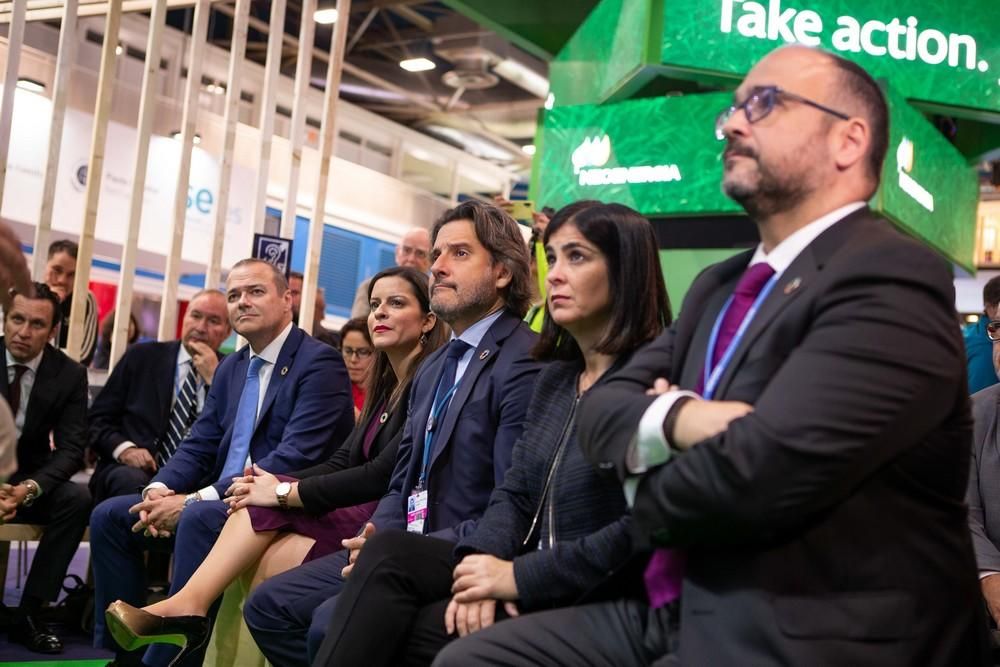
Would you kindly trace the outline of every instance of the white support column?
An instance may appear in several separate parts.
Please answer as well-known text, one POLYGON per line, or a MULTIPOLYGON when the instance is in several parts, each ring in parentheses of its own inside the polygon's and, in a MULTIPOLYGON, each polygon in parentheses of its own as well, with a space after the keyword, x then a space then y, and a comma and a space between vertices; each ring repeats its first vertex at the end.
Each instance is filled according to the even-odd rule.
POLYGON ((234 22, 226 95, 224 119, 224 141, 220 172, 219 193, 213 235, 213 245, 205 282, 205 288, 217 288, 221 280, 221 264, 223 245, 228 215, 228 203, 234 159, 234 150, 238 119, 241 90, 241 77, 246 47, 250 4, 250 0, 237 0, 234 22))
POLYGON ((276 98, 284 40, 284 24, 286 0, 272 0, 264 83, 261 104, 261 113, 259 127, 259 150, 253 219, 254 223, 253 228, 255 233, 263 233, 266 216, 266 201, 272 141, 274 130, 274 122, 276 98))
POLYGON ((11 23, 9 27, 6 69, 3 87, 2 100, 0 104, 0 206, 2 204, 7 167, 15 97, 17 87, 18 71, 24 32, 27 0, 13 0, 11 23))
POLYGON ((459 163, 456 161, 452 163, 452 167, 449 198, 452 206, 456 206, 458 203, 458 198, 460 191, 460 176, 459 163))
POLYGON ((173 229, 170 248, 167 255, 158 330, 158 340, 165 341, 175 339, 177 312, 177 296, 187 208, 186 204, 198 110, 198 100, 201 86, 202 66, 206 44, 208 20, 211 8, 208 0, 198 0, 195 10, 188 61, 188 73, 185 87, 181 135, 181 154, 173 210, 173 229))
POLYGON ((85 215, 80 236, 66 353, 75 360, 79 360, 85 334, 84 329, 93 246, 102 178, 108 125, 116 65, 116 53, 122 10, 122 0, 108 0, 108 4, 97 89, 90 157, 89 157, 85 198, 85 215))
POLYGON ((316 289, 326 206, 327 193, 336 127, 336 115, 350 13, 351 0, 338 0, 337 7, 339 18, 336 24, 331 47, 331 54, 328 66, 321 130, 319 171, 315 201, 312 208, 300 309, 299 324, 307 333, 311 333, 315 307, 316 289))
POLYGON ((145 184, 151 134, 157 99, 156 83, 159 72, 162 36, 164 31, 167 0, 155 0, 151 13, 144 66, 137 129, 138 138, 129 212, 127 237, 123 245, 116 300, 114 325, 109 363, 109 371, 113 370, 127 348, 138 240, 145 192, 145 184))
POLYGON ((291 162, 284 209, 282 216, 280 236, 287 238, 294 238, 299 183, 306 113, 306 97, 311 76, 315 23, 312 18, 316 8, 316 0, 302 0, 301 25, 296 67, 294 102, 290 133, 291 162))
POLYGON ((56 66, 52 92, 52 112, 39 221, 35 231, 33 259, 33 276, 40 278, 44 272, 47 250, 50 239, 60 152, 68 97, 69 79, 76 53, 77 29, 77 0, 66 0, 61 24, 56 66))

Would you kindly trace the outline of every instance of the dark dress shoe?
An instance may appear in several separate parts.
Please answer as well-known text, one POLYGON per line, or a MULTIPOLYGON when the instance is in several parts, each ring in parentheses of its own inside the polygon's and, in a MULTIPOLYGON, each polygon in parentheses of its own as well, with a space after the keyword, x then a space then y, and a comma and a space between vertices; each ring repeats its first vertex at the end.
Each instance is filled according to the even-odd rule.
POLYGON ((8 630, 9 640, 23 645, 33 652, 48 654, 57 654, 63 652, 63 642, 46 626, 31 615, 23 615, 8 630))
POLYGON ((187 655, 201 647, 208 639, 210 624, 206 617, 198 616, 186 616, 166 617, 154 615, 119 600, 109 606, 105 614, 108 629, 115 640, 125 651, 134 651, 142 646, 154 643, 167 643, 182 647, 181 651, 171 662, 172 666, 187 655))

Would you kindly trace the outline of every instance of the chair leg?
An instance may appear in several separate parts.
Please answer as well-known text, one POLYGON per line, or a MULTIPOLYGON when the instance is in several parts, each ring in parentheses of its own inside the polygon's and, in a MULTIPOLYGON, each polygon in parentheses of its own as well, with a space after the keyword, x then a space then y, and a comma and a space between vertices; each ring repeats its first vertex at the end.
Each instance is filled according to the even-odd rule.
POLYGON ((8 565, 8 561, 10 554, 10 541, 2 541, 0 544, 0 603, 2 603, 5 588, 8 565))

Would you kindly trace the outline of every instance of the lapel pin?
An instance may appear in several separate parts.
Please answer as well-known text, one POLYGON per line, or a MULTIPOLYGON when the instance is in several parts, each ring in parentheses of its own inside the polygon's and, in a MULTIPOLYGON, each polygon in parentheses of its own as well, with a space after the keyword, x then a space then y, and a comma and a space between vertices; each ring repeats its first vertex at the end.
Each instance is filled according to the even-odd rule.
POLYGON ((387 420, 388 418, 388 414, 387 412, 383 412, 380 416, 379 420, 380 424, 384 424, 387 420))
POLYGON ((479 356, 479 360, 484 360, 489 356, 490 352, 488 349, 482 352, 479 356))
POLYGON ((802 281, 800 277, 796 277, 784 286, 784 294, 788 295, 798 289, 801 285, 802 281))
POLYGON ((281 376, 283 376, 287 375, 288 371, 289 370, 287 366, 283 366, 280 372, 281 376))

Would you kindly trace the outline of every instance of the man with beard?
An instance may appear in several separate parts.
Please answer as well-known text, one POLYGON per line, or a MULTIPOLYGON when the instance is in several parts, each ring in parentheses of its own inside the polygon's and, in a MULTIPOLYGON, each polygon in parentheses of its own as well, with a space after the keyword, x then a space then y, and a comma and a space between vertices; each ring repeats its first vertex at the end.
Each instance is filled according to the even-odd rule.
POLYGON ((982 665, 985 660, 982 611, 963 498, 969 468, 971 423, 950 267, 925 246, 905 237, 865 206, 877 189, 888 139, 886 102, 876 83, 859 66, 823 51, 793 45, 771 53, 750 71, 717 121, 717 135, 725 140, 723 189, 755 219, 762 244, 704 271, 693 283, 674 327, 633 358, 627 367, 581 401, 579 430, 582 447, 593 463, 621 478, 633 509, 636 541, 654 551, 646 571, 647 600, 625 600, 539 614, 493 626, 452 644, 439 655, 436 665, 573 664, 583 655, 590 664, 649 665, 676 649, 682 665, 982 665), (680 593, 679 650, 675 645, 675 602, 680 593))
POLYGON ((192 298, 184 315, 180 341, 141 343, 129 349, 115 368, 90 408, 90 444, 100 457, 89 485, 96 504, 110 497, 136 492, 147 484, 160 466, 167 462, 179 445, 203 407, 217 367, 222 356, 217 350, 231 332, 224 295, 216 290, 203 290, 192 298))
POLYGON ((360 536, 343 542, 346 550, 304 564, 263 583, 252 593, 243 610, 247 624, 262 651, 273 665, 308 665, 322 641, 337 596, 364 542, 376 531, 405 530, 454 541, 471 532, 484 510, 494 486, 500 484, 511 461, 512 446, 521 432, 538 365, 530 356, 536 337, 522 320, 530 299, 528 255, 516 222, 497 207, 471 200, 445 213, 433 229, 431 305, 436 315, 450 325, 454 333, 451 343, 426 359, 413 381, 409 414, 390 487, 360 536))

